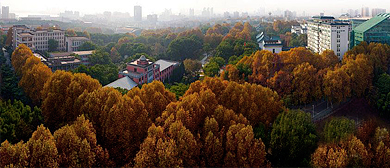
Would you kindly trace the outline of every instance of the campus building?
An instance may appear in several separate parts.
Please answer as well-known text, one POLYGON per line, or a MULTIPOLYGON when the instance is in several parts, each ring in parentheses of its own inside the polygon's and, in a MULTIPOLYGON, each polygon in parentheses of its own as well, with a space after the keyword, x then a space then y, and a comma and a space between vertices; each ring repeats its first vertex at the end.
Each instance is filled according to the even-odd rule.
POLYGON ((64 51, 65 51, 65 32, 64 30, 52 29, 31 29, 28 27, 24 25, 16 25, 11 29, 13 30, 12 37, 12 43, 13 49, 16 49, 20 44, 24 44, 29 47, 32 51, 48 51, 49 45, 49 40, 52 39, 56 40, 58 42, 58 46, 57 50, 64 51))
POLYGON ((85 37, 66 37, 66 44, 65 42, 66 47, 66 51, 69 52, 79 51, 79 47, 83 44, 88 41, 89 41, 91 40, 85 37))
POLYGON ((119 78, 122 78, 126 76, 128 77, 136 83, 139 84, 150 83, 154 80, 164 81, 168 79, 172 73, 175 67, 179 65, 179 63, 177 62, 163 60, 159 60, 155 62, 153 62, 148 59, 144 56, 142 55, 140 58, 132 62, 128 63, 126 69, 120 72, 119 74, 119 78))
POLYGON ((369 20, 364 22, 354 23, 352 24, 357 24, 353 29, 351 33, 351 43, 350 48, 354 48, 353 47, 358 45, 362 42, 364 41, 368 43, 374 42, 377 43, 389 44, 390 46, 390 13, 381 13, 383 14, 378 14, 378 15, 369 20))
POLYGON ((344 54, 348 51, 349 47, 349 35, 351 28, 351 24, 340 21, 335 20, 335 18, 330 16, 315 16, 312 20, 308 21, 307 27, 308 29, 308 48, 312 50, 313 52, 320 53, 326 50, 333 50, 340 60, 341 60, 344 54))
POLYGON ((280 38, 276 36, 272 37, 267 36, 264 32, 262 32, 256 36, 257 40, 260 50, 267 50, 273 53, 278 53, 282 52, 283 46, 282 42, 280 38))

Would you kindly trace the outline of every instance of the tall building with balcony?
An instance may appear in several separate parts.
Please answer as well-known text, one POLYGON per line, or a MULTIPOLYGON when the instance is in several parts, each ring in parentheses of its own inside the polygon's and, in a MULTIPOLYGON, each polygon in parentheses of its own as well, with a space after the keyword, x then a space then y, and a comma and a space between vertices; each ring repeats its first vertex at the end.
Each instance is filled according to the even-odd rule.
POLYGON ((315 16, 312 20, 308 21, 307 27, 308 41, 308 48, 315 52, 320 53, 326 50, 333 50, 338 57, 342 59, 343 55, 348 51, 349 45, 349 34, 351 29, 351 25, 349 23, 345 23, 340 21, 336 21, 334 17, 328 16, 315 16))
POLYGON ((361 11, 361 16, 364 17, 370 17, 370 12, 368 7, 363 7, 361 11))
POLYGON ((380 14, 375 17, 371 18, 371 19, 360 24, 352 30, 351 35, 351 43, 350 48, 351 48, 358 45, 362 42, 364 41, 368 43, 374 42, 377 43, 389 44, 390 46, 390 13, 382 13, 384 14, 380 14))
POLYGON ((140 6, 134 6, 134 21, 141 22, 142 20, 142 7, 140 6))
POLYGON ((24 44, 34 51, 48 51, 49 41, 51 39, 55 40, 58 42, 58 46, 57 50, 61 51, 65 51, 65 32, 64 30, 54 29, 31 29, 28 27, 24 25, 16 25, 12 27, 13 34, 12 32, 12 43, 13 49, 16 49, 20 44, 24 44))

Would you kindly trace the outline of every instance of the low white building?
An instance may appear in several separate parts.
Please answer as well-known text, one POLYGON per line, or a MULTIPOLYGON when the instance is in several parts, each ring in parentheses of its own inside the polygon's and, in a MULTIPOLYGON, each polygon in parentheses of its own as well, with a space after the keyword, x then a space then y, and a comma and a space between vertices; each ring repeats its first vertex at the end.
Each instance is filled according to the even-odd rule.
POLYGON ((69 52, 79 51, 79 47, 83 44, 88 41, 89 41, 91 40, 85 37, 67 37, 65 38, 66 40, 66 44, 65 42, 66 47, 66 51, 69 52))
POLYGON ((259 44, 259 48, 262 50, 267 50, 273 53, 278 53, 282 52, 283 45, 281 39, 277 37, 269 37, 264 34, 264 32, 261 32, 260 34, 256 36, 258 44, 259 44))
POLYGON ((312 18, 314 19, 308 22, 308 48, 315 52, 320 53, 326 50, 333 50, 340 60, 342 59, 344 54, 348 51, 349 45, 350 24, 340 21, 336 21, 334 17, 326 16, 318 16, 312 18))

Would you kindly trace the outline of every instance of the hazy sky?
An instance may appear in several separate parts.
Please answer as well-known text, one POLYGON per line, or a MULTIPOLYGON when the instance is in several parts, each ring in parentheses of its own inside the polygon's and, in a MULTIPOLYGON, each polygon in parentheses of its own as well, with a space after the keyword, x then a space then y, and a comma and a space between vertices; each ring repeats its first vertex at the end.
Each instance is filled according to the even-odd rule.
POLYGON ((92 14, 101 13, 104 11, 110 11, 129 12, 133 17, 133 5, 141 5, 143 8, 143 13, 144 17, 150 13, 159 14, 164 11, 165 8, 172 9, 172 12, 177 13, 188 14, 188 8, 195 8, 195 14, 199 14, 204 7, 214 7, 214 13, 222 13, 226 11, 236 11, 253 13, 257 11, 261 8, 265 8, 266 12, 277 10, 277 9, 284 10, 288 9, 292 11, 297 11, 299 15, 304 11, 308 14, 317 14, 321 12, 324 12, 329 15, 337 13, 345 12, 349 9, 359 9, 364 6, 367 6, 371 8, 385 8, 390 13, 390 0, 0 0, 1 5, 6 6, 10 6, 10 12, 15 13, 20 16, 25 16, 29 14, 44 14, 57 15, 61 12, 68 10, 79 11, 83 14, 92 14))

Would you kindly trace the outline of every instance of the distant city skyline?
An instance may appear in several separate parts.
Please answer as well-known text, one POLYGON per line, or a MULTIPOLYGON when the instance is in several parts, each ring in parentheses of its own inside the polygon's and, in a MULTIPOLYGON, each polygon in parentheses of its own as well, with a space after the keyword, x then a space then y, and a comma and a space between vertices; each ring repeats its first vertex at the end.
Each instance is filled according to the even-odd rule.
POLYGON ((232 12, 236 11, 243 12, 247 12, 251 15, 261 11, 265 12, 280 11, 283 13, 284 10, 296 11, 300 16, 304 11, 306 15, 315 15, 323 12, 327 15, 346 13, 350 9, 360 9, 363 7, 369 7, 370 11, 374 8, 383 8, 390 12, 390 2, 385 2, 382 0, 373 0, 369 1, 363 0, 335 0, 317 1, 313 2, 313 0, 294 0, 296 1, 284 0, 271 1, 263 0, 186 0, 167 0, 163 1, 159 0, 140 0, 136 1, 118 0, 111 0, 106 3, 96 3, 96 1, 90 0, 70 0, 64 1, 42 0, 34 0, 33 4, 30 0, 1 0, 0 4, 3 6, 10 6, 10 12, 15 13, 21 17, 29 15, 43 14, 56 15, 66 10, 71 11, 80 11, 81 14, 93 14, 102 13, 105 11, 116 12, 129 12, 132 18, 134 15, 134 6, 138 5, 142 6, 142 12, 144 17, 149 14, 161 14, 166 9, 172 9, 172 13, 177 14, 189 15, 189 8, 194 9, 195 15, 200 15, 204 7, 214 7, 214 13, 222 15, 226 11, 232 12))

